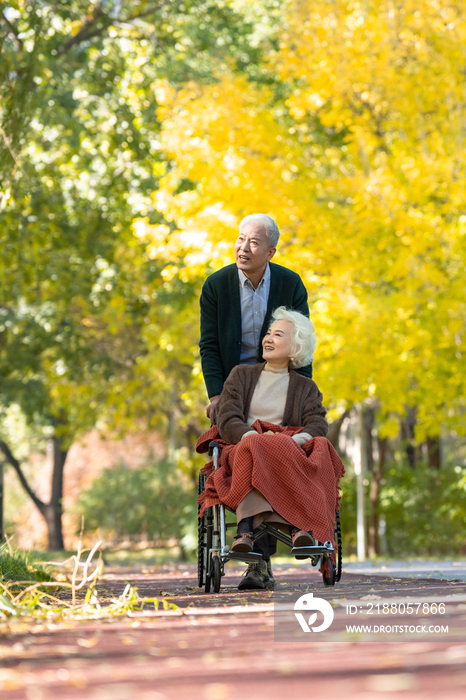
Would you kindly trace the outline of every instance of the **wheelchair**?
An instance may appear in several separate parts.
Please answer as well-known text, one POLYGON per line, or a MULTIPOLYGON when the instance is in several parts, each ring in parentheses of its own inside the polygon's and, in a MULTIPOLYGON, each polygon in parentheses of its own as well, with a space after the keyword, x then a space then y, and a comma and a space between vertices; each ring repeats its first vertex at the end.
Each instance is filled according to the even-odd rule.
MULTIPOLYGON (((237 522, 226 523, 226 511, 235 513, 226 506, 220 503, 205 509, 203 516, 198 517, 198 586, 208 593, 213 589, 215 593, 219 592, 226 562, 233 560, 248 563, 260 561, 263 555, 259 553, 233 552, 226 543, 226 530, 230 527, 237 527, 237 522)), ((310 558, 313 567, 321 567, 326 559, 328 563, 327 572, 322 573, 324 586, 334 586, 336 582, 340 581, 342 565, 342 542, 339 512, 336 512, 335 530, 336 554, 336 567, 329 556, 335 551, 331 542, 320 543, 316 541, 313 546, 293 547, 291 538, 273 526, 263 522, 252 540, 257 541, 269 533, 291 548, 291 555, 301 559, 310 558)), ((209 454, 212 458, 214 470, 218 468, 219 450, 219 444, 214 441, 209 444, 209 454)), ((198 495, 204 491, 206 477, 202 472, 199 476, 198 495)))

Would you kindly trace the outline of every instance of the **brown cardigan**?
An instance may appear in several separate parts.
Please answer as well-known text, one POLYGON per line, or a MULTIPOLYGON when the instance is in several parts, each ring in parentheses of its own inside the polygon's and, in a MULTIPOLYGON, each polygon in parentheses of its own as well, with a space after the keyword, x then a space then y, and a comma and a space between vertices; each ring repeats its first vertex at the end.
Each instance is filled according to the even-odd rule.
MULTIPOLYGON (((253 365, 238 365, 231 372, 225 383, 216 411, 218 429, 221 437, 226 441, 232 444, 237 444, 245 433, 252 429, 246 422, 248 416, 253 393, 265 363, 260 363, 253 365)), ((325 419, 326 411, 322 404, 322 394, 313 380, 290 369, 290 377, 282 426, 302 427, 302 431, 308 433, 313 437, 326 437, 328 429, 328 425, 325 419)))

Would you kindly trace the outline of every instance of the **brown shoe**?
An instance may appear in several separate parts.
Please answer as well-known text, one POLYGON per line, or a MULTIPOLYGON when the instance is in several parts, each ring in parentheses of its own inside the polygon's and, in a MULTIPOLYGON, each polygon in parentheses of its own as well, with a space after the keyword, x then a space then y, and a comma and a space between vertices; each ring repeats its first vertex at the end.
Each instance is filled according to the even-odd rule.
POLYGON ((254 544, 252 539, 253 533, 248 531, 247 533, 243 533, 237 536, 233 542, 231 549, 234 552, 253 552, 254 544))
POLYGON ((292 547, 297 547, 314 546, 314 538, 312 537, 312 533, 306 531, 294 529, 291 534, 292 534, 292 547))

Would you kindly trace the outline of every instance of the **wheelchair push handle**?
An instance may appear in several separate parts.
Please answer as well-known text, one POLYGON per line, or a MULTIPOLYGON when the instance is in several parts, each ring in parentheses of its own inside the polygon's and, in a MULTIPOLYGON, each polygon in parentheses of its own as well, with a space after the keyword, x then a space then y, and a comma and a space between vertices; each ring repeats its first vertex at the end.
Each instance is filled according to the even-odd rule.
POLYGON ((219 443, 215 441, 211 441, 209 444, 209 446, 208 453, 211 458, 213 456, 214 450, 215 448, 219 449, 219 443))

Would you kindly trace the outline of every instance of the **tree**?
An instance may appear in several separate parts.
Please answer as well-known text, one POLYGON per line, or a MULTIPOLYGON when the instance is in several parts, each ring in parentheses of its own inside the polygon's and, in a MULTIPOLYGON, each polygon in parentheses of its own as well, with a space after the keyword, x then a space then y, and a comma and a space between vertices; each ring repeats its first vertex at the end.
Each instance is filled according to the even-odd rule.
POLYGON ((255 30, 253 10, 247 17, 230 2, 144 2, 18 2, 4 4, 0 18, 1 48, 0 166, 2 174, 0 241, 0 336, 0 400, 4 405, 19 404, 31 424, 49 425, 56 454, 50 508, 32 492, 10 447, 4 444, 4 453, 48 522, 50 548, 62 547, 60 516, 64 459, 70 443, 98 420, 123 431, 135 426, 140 419, 163 430, 175 415, 188 443, 192 445, 201 379, 195 359, 197 339, 193 313, 199 282, 193 267, 187 279, 171 273, 178 263, 183 268, 190 248, 168 227, 163 229, 164 248, 154 255, 132 229, 134 217, 142 217, 153 226, 165 223, 153 204, 151 195, 168 166, 158 140, 160 123, 156 112, 160 78, 167 76, 177 84, 194 78, 200 82, 211 79, 213 66, 226 59, 239 70, 256 57, 260 48, 248 44, 255 30))
POLYGON ((398 432, 398 416, 416 406, 416 439, 435 438, 447 427, 464 434, 465 377, 458 364, 464 351, 465 224, 464 122, 466 109, 462 59, 466 35, 465 3, 425 2, 291 2, 279 36, 279 50, 270 50, 267 68, 279 78, 265 86, 225 70, 218 73, 218 85, 176 90, 167 85, 160 113, 164 120, 162 142, 167 154, 178 166, 164 178, 157 199, 160 212, 186 233, 202 231, 207 243, 218 246, 221 240, 232 241, 239 218, 252 211, 267 211, 277 219, 284 235, 276 262, 285 262, 301 274, 308 284, 319 341, 315 378, 333 405, 342 408, 367 398, 377 398, 383 438, 398 432), (179 193, 179 182, 192 183, 179 193))

